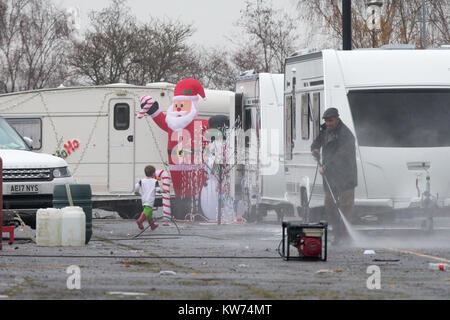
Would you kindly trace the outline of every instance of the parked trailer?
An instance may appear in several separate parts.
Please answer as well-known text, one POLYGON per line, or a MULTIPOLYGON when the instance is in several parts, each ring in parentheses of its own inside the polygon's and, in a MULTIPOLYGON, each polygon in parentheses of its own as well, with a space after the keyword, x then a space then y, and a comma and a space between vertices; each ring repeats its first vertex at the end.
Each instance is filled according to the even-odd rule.
MULTIPOLYGON (((168 159, 167 146, 167 134, 157 127, 149 115, 137 120, 137 115, 140 110, 139 98, 144 95, 152 95, 159 104, 162 111, 166 110, 172 101, 174 84, 166 83, 154 83, 144 86, 136 86, 124 84, 114 84, 103 86, 75 87, 64 87, 13 93, 0 95, 0 112, 21 134, 32 138, 34 151, 58 155, 66 160, 77 183, 91 184, 93 207, 116 211, 123 217, 133 217, 140 209, 140 200, 134 193, 134 185, 144 174, 144 167, 149 164, 163 170, 168 159)), ((207 101, 199 100, 199 117, 205 119, 218 114, 228 114, 230 105, 234 103, 234 93, 229 91, 205 90, 207 101)), ((160 197, 156 201, 160 206, 160 197)))
POLYGON ((290 56, 286 60, 284 95, 285 109, 285 134, 284 138, 287 197, 297 208, 300 214, 306 213, 309 199, 313 217, 316 209, 323 205, 323 182, 319 173, 314 186, 317 166, 311 154, 310 145, 319 132, 323 113, 326 108, 333 107, 338 109, 342 120, 356 137, 356 146, 358 185, 355 191, 356 214, 360 218, 382 218, 407 217, 426 211, 449 216, 450 196, 450 50, 396 50, 371 49, 347 51, 326 50, 290 56))
POLYGON ((234 120, 235 127, 240 130, 241 135, 235 141, 235 150, 243 150, 241 158, 237 159, 235 170, 234 188, 237 200, 244 204, 247 220, 260 220, 267 215, 267 210, 275 210, 280 217, 286 214, 293 215, 293 206, 287 200, 285 192, 284 164, 283 123, 283 94, 284 74, 261 73, 257 74, 252 71, 248 71, 239 76, 236 81, 235 88, 237 102, 229 117, 234 120))

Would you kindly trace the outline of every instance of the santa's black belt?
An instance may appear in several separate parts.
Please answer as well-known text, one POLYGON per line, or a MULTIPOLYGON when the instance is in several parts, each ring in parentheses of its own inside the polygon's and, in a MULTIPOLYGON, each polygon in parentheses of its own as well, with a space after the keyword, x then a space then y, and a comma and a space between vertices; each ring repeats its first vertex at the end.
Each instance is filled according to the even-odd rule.
POLYGON ((173 150, 168 150, 168 154, 171 155, 175 155, 182 156, 186 154, 202 154, 203 152, 203 150, 202 149, 198 150, 192 150, 194 151, 187 149, 171 149, 173 150))
POLYGON ((205 168, 204 164, 169 164, 169 170, 172 171, 195 171, 204 170, 205 168))

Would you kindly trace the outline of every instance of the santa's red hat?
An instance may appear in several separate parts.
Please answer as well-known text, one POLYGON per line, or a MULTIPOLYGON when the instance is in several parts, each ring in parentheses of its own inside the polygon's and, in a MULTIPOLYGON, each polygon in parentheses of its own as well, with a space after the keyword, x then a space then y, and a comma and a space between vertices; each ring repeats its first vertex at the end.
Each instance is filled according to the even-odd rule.
POLYGON ((206 100, 205 93, 203 87, 199 81, 195 79, 189 78, 190 79, 185 79, 179 82, 175 87, 174 92, 174 96, 173 100, 199 100, 198 96, 202 97, 203 100, 206 100))

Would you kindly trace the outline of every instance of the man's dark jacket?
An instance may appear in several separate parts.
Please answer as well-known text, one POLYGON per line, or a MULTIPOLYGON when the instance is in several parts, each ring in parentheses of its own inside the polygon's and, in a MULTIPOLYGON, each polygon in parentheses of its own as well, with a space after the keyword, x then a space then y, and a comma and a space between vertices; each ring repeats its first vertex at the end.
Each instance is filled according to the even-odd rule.
POLYGON ((311 150, 322 148, 322 162, 324 170, 324 173, 333 191, 340 192, 354 188, 357 186, 357 171, 356 160, 355 139, 353 135, 346 125, 340 120, 335 130, 328 130, 325 125, 323 125, 319 135, 314 141, 311 146, 311 150))

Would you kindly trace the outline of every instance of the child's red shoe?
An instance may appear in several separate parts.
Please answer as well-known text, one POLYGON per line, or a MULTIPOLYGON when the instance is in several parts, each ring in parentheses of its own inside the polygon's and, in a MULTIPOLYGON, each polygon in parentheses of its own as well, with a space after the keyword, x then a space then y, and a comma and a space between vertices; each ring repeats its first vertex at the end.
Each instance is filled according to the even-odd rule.
POLYGON ((150 225, 151 229, 151 230, 155 230, 158 226, 158 223, 154 222, 153 219, 149 219, 148 221, 150 225))
POLYGON ((140 216, 136 221, 137 225, 138 225, 138 228, 142 230, 144 229, 143 222, 145 221, 146 217, 142 212, 140 216))

